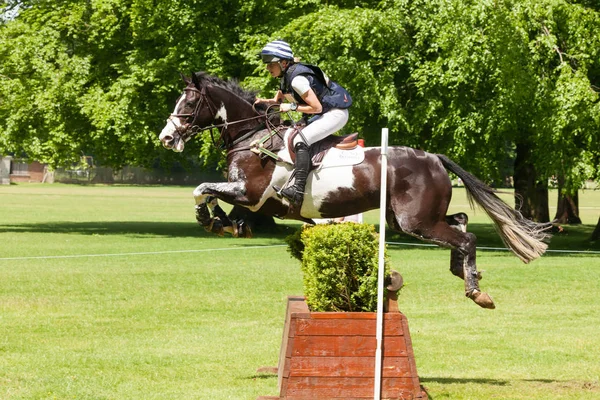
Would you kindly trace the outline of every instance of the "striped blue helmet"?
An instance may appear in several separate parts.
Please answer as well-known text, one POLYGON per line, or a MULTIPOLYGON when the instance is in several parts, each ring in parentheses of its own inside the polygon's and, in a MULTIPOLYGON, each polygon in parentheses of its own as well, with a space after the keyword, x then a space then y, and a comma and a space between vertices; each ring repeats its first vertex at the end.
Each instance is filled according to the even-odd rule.
POLYGON ((267 44, 262 50, 260 54, 262 61, 265 63, 277 62, 281 60, 293 60, 294 58, 292 50, 289 44, 282 40, 276 40, 267 44))

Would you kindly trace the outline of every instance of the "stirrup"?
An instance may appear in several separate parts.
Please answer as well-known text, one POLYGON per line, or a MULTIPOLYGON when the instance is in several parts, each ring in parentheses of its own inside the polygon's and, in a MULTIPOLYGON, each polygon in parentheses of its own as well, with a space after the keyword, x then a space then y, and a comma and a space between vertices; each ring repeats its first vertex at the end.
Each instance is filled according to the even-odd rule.
POLYGON ((293 186, 280 190, 281 191, 277 194, 284 198, 288 200, 291 204, 295 206, 299 206, 303 203, 304 195, 305 193, 299 190, 298 189, 294 184, 293 186), (293 193, 287 193, 283 191, 288 190, 293 191, 293 193))
POLYGON ((276 185, 272 185, 272 187, 275 191, 277 195, 279 198, 283 197, 282 190, 283 192, 283 188, 276 185))

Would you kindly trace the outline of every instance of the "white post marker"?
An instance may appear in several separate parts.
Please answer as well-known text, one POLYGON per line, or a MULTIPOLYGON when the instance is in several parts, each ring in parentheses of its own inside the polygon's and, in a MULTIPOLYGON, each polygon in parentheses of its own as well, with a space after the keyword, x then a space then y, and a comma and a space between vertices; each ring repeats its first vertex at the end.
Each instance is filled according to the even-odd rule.
POLYGON ((386 208, 387 186, 387 157, 388 135, 388 128, 382 128, 381 159, 380 213, 379 234, 379 248, 378 271, 378 292, 376 328, 376 339, 377 343, 375 363, 374 396, 374 400, 380 400, 381 396, 382 366, 382 352, 383 330, 383 306, 385 270, 385 261, 384 256, 385 244, 386 208))

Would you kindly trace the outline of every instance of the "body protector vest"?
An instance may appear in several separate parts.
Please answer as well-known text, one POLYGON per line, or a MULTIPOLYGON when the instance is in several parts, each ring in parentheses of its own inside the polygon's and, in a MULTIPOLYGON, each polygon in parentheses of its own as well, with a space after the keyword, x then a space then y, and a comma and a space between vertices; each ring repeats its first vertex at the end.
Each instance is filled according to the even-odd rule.
POLYGON ((320 68, 309 64, 296 63, 289 66, 281 80, 280 88, 283 94, 292 94, 297 103, 304 105, 307 103, 293 89, 291 83, 296 76, 301 75, 305 76, 308 80, 312 89, 321 103, 323 108, 322 114, 334 108, 346 109, 352 105, 352 99, 349 93, 341 86, 335 82, 328 79, 320 68))

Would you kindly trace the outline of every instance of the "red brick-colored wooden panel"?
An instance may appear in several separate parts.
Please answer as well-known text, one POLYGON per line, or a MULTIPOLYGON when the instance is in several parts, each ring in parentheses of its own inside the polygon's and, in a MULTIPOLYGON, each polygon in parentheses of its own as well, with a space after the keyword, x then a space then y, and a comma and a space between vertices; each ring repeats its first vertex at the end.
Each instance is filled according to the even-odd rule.
MULTIPOLYGON (((370 356, 374 356, 377 344, 375 336, 296 336, 293 342, 289 342, 288 356, 337 356, 348 357, 355 356, 359 357, 370 356)), ((406 341, 404 336, 388 336, 383 338, 383 356, 396 357, 407 357, 406 341)))
MULTIPOLYGON (((375 359, 373 355, 370 357, 292 357, 290 363, 290 377, 309 377, 313 376, 328 377, 374 377, 375 363, 375 359)), ((382 364, 382 377, 412 377, 408 357, 384 357, 382 364)))
MULTIPOLYGON (((299 397, 305 397, 315 399, 338 399, 359 398, 373 398, 374 378, 346 378, 341 381, 336 377, 291 377, 287 379, 287 390, 285 394, 285 399, 290 400, 299 397)), ((406 398, 408 394, 413 392, 413 382, 411 378, 384 378, 382 381, 382 387, 381 397, 385 399, 389 398, 393 399, 406 398)))
MULTIPOLYGON (((373 398, 376 340, 376 313, 311 313, 301 297, 289 298, 280 354, 278 373, 280 394, 280 400, 365 400, 373 398)), ((407 320, 399 311, 384 313, 382 389, 381 398, 387 400, 427 399, 427 394, 422 391, 417 373, 407 320)))
MULTIPOLYGON (((296 396, 292 396, 290 397, 286 397, 286 400, 324 400, 322 399, 316 399, 315 397, 307 396, 302 396, 298 397, 296 396)), ((372 395, 368 397, 353 397, 349 398, 344 396, 343 400, 362 400, 373 399, 373 395, 372 395)), ((263 400, 262 396, 256 400, 263 400)), ((341 400, 341 398, 332 398, 336 400, 341 400)), ((388 399, 391 400, 400 400, 396 398, 397 399, 388 399)), ((280 398, 276 398, 276 400, 281 400, 280 398)), ((263 399, 266 400, 272 400, 270 399, 263 399)), ((385 400, 387 399, 382 399, 385 400)))
MULTIPOLYGON (((374 336, 376 332, 376 320, 371 318, 350 319, 346 318, 337 318, 337 315, 328 319, 309 318, 311 319, 296 319, 296 324, 293 331, 290 331, 290 335, 323 335, 332 336, 341 334, 347 336, 359 335, 364 336, 374 336)), ((384 315, 384 335, 395 336, 403 334, 403 329, 402 320, 399 313, 397 318, 390 318, 384 315)))
POLYGON ((351 319, 372 320, 376 320, 376 314, 369 312, 311 312, 310 317, 314 319, 329 319, 333 316, 337 319, 351 319))
POLYGON ((290 373, 288 368, 287 373, 284 368, 286 364, 288 347, 293 348, 293 344, 294 340, 293 335, 289 334, 295 330, 295 322, 298 316, 301 315, 305 318, 310 317, 308 307, 303 297, 299 296, 289 296, 287 306, 285 323, 284 324, 284 334, 282 338, 278 368, 278 386, 281 391, 282 385, 282 378, 290 373), (294 318, 291 317, 293 313, 294 318))

